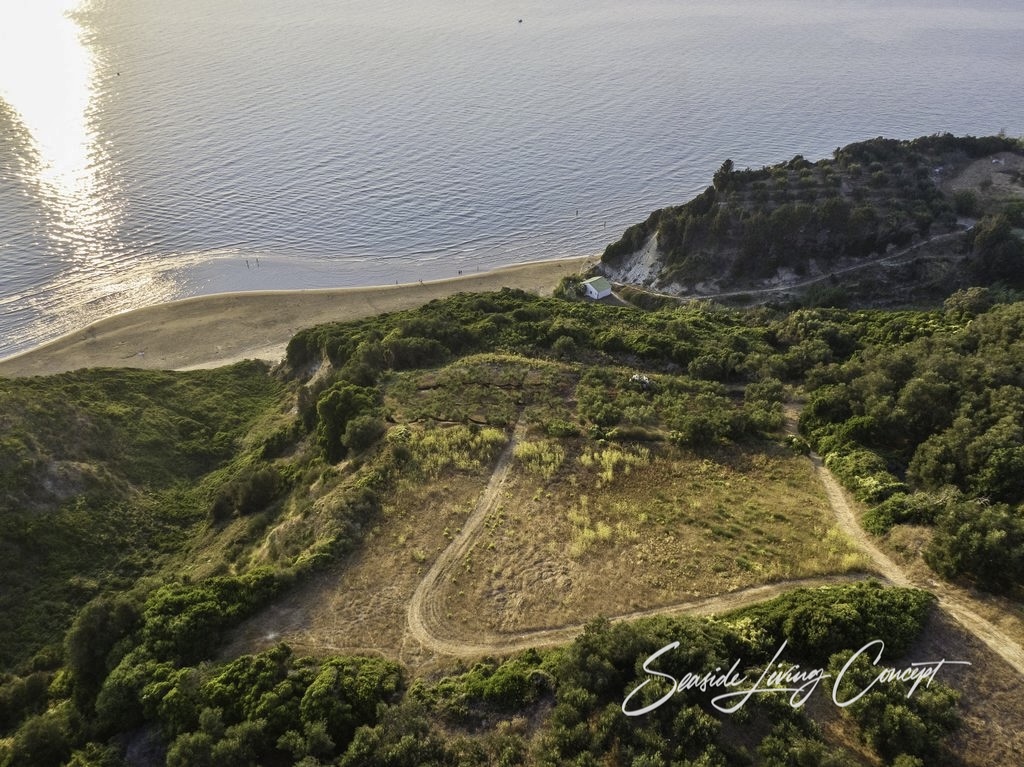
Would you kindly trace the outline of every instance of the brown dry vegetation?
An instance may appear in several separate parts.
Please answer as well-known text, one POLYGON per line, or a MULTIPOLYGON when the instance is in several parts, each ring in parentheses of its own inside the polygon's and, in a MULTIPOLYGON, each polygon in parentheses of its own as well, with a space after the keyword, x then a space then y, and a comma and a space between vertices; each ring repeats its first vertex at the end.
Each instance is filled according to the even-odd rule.
POLYGON ((615 615, 694 600, 763 583, 866 569, 866 562, 831 525, 827 501, 807 462, 776 448, 763 453, 731 448, 706 457, 671 449, 655 450, 604 447, 604 467, 592 447, 568 444, 561 468, 548 478, 519 464, 453 581, 440 585, 448 614, 466 635, 516 632, 583 622, 599 615, 615 615))
POLYGON ((425 484, 406 483, 385 503, 379 522, 370 532, 360 550, 339 564, 334 570, 306 584, 244 624, 225 653, 226 657, 269 647, 282 640, 313 654, 341 651, 373 651, 392 657, 405 654, 406 609, 414 590, 438 555, 448 546, 461 527, 491 473, 487 469, 472 473, 447 473, 443 482, 425 484))
MULTIPOLYGON (((609 446, 597 452, 581 440, 566 440, 562 463, 550 477, 518 457, 460 563, 429 598, 439 606, 451 634, 482 640, 534 629, 580 624, 597 615, 613 615, 689 602, 755 585, 811 576, 869 569, 867 563, 831 525, 827 499, 808 462, 777 447, 761 452, 730 447, 706 457, 670 448, 655 450, 609 446)), ((303 587, 245 624, 226 654, 265 647, 283 640, 306 651, 375 651, 417 666, 427 660, 407 632, 407 607, 420 580, 457 535, 486 487, 489 470, 468 471, 448 466, 427 483, 405 482, 386 502, 382 516, 359 551, 331 573, 303 587)), ((448 428, 416 429, 422 439, 448 428)), ((545 443, 534 435, 521 444, 545 443)))

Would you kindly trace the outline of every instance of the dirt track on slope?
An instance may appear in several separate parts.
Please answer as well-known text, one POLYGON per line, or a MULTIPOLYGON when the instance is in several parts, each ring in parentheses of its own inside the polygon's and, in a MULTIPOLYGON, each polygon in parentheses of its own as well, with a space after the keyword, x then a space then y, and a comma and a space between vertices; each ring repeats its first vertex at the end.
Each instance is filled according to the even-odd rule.
MULTIPOLYGON (((963 236, 964 231, 956 231, 933 236, 896 251, 844 267, 832 270, 827 274, 823 274, 798 281, 768 287, 754 288, 707 293, 694 293, 678 294, 659 291, 633 284, 625 284, 624 286, 658 297, 673 299, 682 303, 694 301, 763 296, 785 293, 829 282, 839 276, 875 268, 885 264, 892 265, 916 251, 931 245, 949 240, 954 240, 963 236)), ((623 282, 615 284, 623 287, 623 282)))
MULTIPOLYGON (((484 520, 497 500, 511 466, 515 446, 526 431, 521 421, 497 463, 486 488, 460 534, 440 556, 417 587, 407 610, 408 631, 425 649, 444 655, 465 657, 516 652, 530 647, 556 645, 570 641, 584 629, 584 624, 515 634, 471 639, 448 632, 436 586, 468 552, 484 520)), ((810 458, 825 490, 838 527, 865 552, 884 579, 895 585, 920 588, 935 593, 941 608, 1024 677, 1024 649, 997 627, 977 613, 968 594, 952 585, 932 582, 925 584, 914 579, 877 547, 860 525, 846 494, 818 456, 811 454, 810 458)), ((659 615, 706 615, 730 611, 777 596, 791 589, 854 581, 869 576, 841 575, 767 584, 705 599, 612 617, 615 622, 659 615)), ((790 427, 795 427, 794 412, 789 410, 790 427)))
POLYGON ((972 598, 964 590, 950 584, 937 582, 922 583, 919 579, 914 579, 877 548, 860 525, 843 489, 818 456, 812 454, 811 459, 820 478, 824 485, 838 524, 844 533, 856 542, 885 577, 895 585, 915 587, 935 594, 942 609, 990 649, 1002 658, 1024 677, 1024 649, 992 623, 979 615, 972 606, 972 598))
MULTIPOLYGON (((557 645, 570 641, 585 629, 585 624, 575 624, 557 628, 472 639, 446 632, 447 622, 437 585, 452 573, 469 551, 485 519, 496 503, 511 466, 515 446, 525 433, 525 427, 521 421, 516 426, 511 439, 497 462, 487 486, 459 534, 438 558, 416 588, 407 611, 408 632, 426 649, 444 655, 463 657, 472 657, 490 654, 505 654, 533 647, 557 645)), ((732 611, 779 595, 794 588, 852 582, 869 576, 844 574, 778 582, 749 588, 700 600, 635 612, 613 617, 612 621, 625 621, 660 615, 707 615, 732 611)))
MULTIPOLYGON (((470 549, 484 521, 495 504, 511 467, 515 446, 525 434, 525 425, 520 421, 515 427, 512 437, 499 458, 487 486, 459 534, 438 558, 418 585, 410 601, 407 613, 408 632, 426 649, 444 655, 463 657, 472 657, 490 654, 505 654, 533 647, 562 644, 571 640, 585 629, 584 623, 550 629, 472 639, 446 632, 447 624, 437 585, 445 578, 449 577, 470 549)), ((867 577, 847 574, 795 580, 762 585, 710 598, 615 616, 612 620, 623 621, 659 615, 706 615, 730 611, 777 596, 793 588, 817 586, 854 581, 867 577)))
POLYGON ((442 578, 450 575, 460 558, 466 555, 482 523, 494 504, 511 466, 515 446, 525 433, 525 424, 520 420, 514 428, 512 437, 499 458, 487 486, 459 534, 438 558, 418 585, 410 601, 407 614, 408 629, 414 638, 427 648, 444 654, 457 655, 483 654, 492 650, 467 650, 471 645, 459 640, 446 640, 438 636, 436 627, 442 625, 442 607, 435 593, 437 584, 442 578))
MULTIPOLYGON (((569 643, 585 629, 583 622, 523 632, 476 632, 470 636, 448 617, 445 605, 445 587, 484 532, 487 518, 507 497, 507 482, 513 463, 515 446, 525 437, 526 425, 520 420, 497 461, 483 491, 479 493, 458 533, 440 553, 425 575, 407 580, 410 596, 392 595, 402 601, 408 600, 404 608, 396 602, 390 619, 384 616, 380 629, 391 636, 382 646, 362 648, 344 644, 334 625, 329 630, 310 622, 311 615, 301 606, 285 610, 287 621, 276 615, 271 635, 307 652, 360 652, 398 656, 415 666, 444 656, 465 658, 509 654, 529 648, 569 643)), ((657 616, 700 616, 725 613, 779 596, 792 589, 853 582, 875 576, 894 585, 920 588, 935 594, 942 612, 1004 660, 1019 674, 1024 676, 1024 651, 1018 642, 992 622, 1000 617, 990 611, 990 620, 983 617, 983 604, 964 589, 934 580, 922 564, 910 566, 911 573, 883 552, 860 526, 853 504, 819 457, 811 453, 810 460, 825 492, 837 526, 870 560, 874 572, 797 579, 765 584, 705 598, 608 617, 614 622, 657 616)), ((250 651, 255 638, 250 634, 237 639, 230 654, 250 651)), ((791 404, 787 409, 787 433, 796 434, 797 408, 791 404)), ((326 582, 313 599, 324 600, 326 582)), ((268 627, 263 625, 257 633, 262 637, 268 627)))

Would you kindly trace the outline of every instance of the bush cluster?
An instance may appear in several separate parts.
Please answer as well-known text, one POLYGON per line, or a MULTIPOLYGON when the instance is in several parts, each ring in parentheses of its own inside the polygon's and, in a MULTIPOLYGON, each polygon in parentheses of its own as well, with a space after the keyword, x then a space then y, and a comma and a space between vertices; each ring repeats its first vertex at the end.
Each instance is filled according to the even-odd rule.
POLYGON ((917 338, 876 331, 862 339, 863 348, 843 363, 820 368, 808 376, 812 391, 801 417, 801 429, 829 466, 858 499, 874 507, 865 515, 865 527, 881 535, 898 523, 935 524, 936 533, 925 556, 935 569, 949 577, 965 576, 990 589, 1005 591, 1019 586, 1024 555, 1019 543, 1024 488, 1024 304, 988 306, 965 295, 947 303, 946 326, 920 323, 917 338))

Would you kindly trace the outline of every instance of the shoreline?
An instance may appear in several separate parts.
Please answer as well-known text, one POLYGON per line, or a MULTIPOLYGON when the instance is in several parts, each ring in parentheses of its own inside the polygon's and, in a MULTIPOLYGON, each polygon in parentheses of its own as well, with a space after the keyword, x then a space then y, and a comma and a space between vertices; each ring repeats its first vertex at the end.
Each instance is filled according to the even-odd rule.
POLYGON ((549 295, 563 276, 579 273, 600 258, 592 255, 517 264, 477 273, 424 282, 366 287, 330 288, 278 291, 247 291, 191 297, 110 316, 34 348, 0 360, 0 377, 12 378, 52 374, 90 367, 107 367, 188 370, 218 367, 246 359, 282 360, 290 338, 301 329, 328 322, 346 321, 411 308, 461 292, 490 292, 506 287, 549 295))

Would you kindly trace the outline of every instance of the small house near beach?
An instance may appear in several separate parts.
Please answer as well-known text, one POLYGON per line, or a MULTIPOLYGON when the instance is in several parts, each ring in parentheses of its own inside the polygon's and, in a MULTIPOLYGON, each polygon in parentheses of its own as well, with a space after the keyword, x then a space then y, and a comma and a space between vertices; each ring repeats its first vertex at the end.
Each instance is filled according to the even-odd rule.
POLYGON ((581 284, 589 298, 596 300, 610 295, 612 291, 611 285, 606 278, 602 276, 597 276, 584 281, 581 284))

